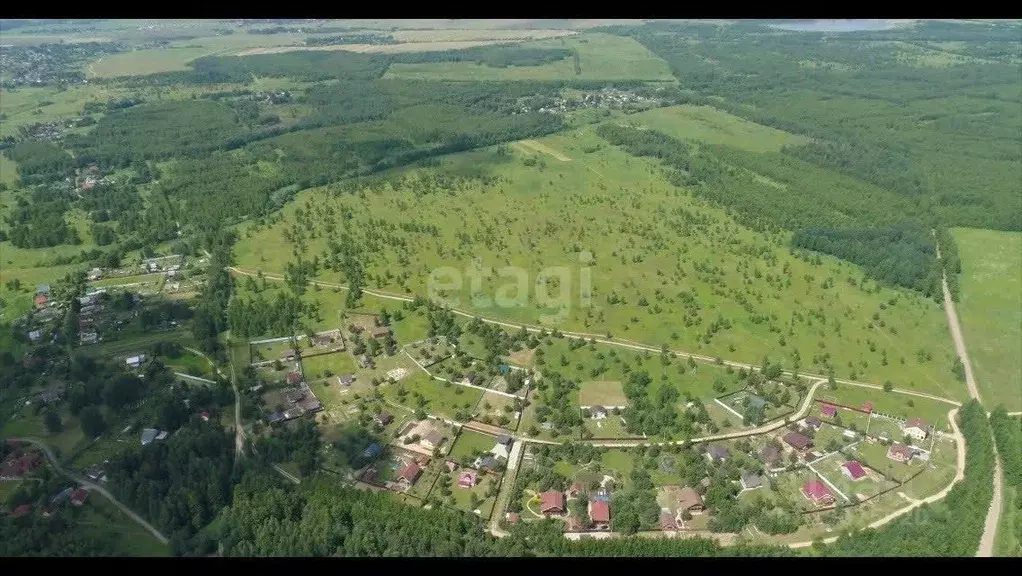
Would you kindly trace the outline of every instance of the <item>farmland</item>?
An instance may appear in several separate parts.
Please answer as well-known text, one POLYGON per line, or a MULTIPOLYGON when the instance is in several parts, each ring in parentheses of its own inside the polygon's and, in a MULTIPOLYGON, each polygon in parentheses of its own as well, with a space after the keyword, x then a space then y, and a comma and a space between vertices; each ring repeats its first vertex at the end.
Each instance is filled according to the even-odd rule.
POLYGON ((991 408, 1003 403, 1009 411, 1022 410, 1022 342, 1022 237, 1021 233, 959 228, 952 231, 959 250, 962 268, 961 282, 962 296, 957 308, 981 396, 991 408))

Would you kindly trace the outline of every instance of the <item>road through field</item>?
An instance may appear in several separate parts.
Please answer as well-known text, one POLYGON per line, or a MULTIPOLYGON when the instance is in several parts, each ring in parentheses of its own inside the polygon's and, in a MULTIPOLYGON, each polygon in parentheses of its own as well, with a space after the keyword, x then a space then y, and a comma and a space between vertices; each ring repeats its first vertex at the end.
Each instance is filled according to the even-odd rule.
MULTIPOLYGON (((971 397, 981 402, 980 394, 976 383, 953 299, 948 286, 946 272, 942 276, 942 286, 944 301, 944 305, 948 320, 949 328, 957 354, 964 367, 966 384, 971 397)), ((984 529, 976 555, 978 557, 992 557, 1003 497, 1002 482, 1002 469, 995 442, 993 447, 995 458, 995 467, 993 481, 993 497, 985 520, 984 529)), ((935 243, 938 259, 942 258, 939 245, 935 243)))
POLYGON ((148 531, 163 544, 168 544, 169 540, 155 528, 129 508, 120 502, 101 486, 87 480, 60 467, 56 458, 49 447, 43 441, 33 438, 9 438, 13 440, 34 445, 41 449, 54 468, 59 474, 72 480, 92 491, 98 492, 109 500, 124 513, 137 523, 148 531))

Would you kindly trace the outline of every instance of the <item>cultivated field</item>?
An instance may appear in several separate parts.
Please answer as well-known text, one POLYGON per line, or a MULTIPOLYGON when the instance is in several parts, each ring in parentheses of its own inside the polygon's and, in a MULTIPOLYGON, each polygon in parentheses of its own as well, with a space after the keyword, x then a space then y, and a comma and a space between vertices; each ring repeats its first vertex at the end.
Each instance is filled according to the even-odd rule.
POLYGON ((986 405, 991 408, 1003 403, 1009 411, 1022 410, 1022 302, 1022 233, 959 228, 953 230, 961 261, 961 300, 957 307, 967 348, 981 395, 986 405))

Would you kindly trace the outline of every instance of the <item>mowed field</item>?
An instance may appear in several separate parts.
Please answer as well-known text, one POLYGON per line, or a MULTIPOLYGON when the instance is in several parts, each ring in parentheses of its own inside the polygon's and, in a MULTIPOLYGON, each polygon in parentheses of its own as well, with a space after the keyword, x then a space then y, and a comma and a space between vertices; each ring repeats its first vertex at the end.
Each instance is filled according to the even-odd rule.
POLYGON ((767 152, 778 151, 785 145, 797 146, 807 142, 807 138, 766 126, 749 122, 721 110, 708 106, 671 106, 673 107, 656 108, 624 117, 620 120, 620 124, 637 127, 649 126, 676 138, 731 146, 757 152, 767 152))
POLYGON ((1009 412, 1022 410, 1022 233, 960 228, 952 230, 958 247, 962 268, 960 280, 961 300, 957 306, 967 347, 981 396, 988 407, 1004 404, 1009 412))
POLYGON ((674 82, 667 63, 651 53, 639 43, 630 38, 598 33, 588 33, 575 36, 525 42, 523 46, 541 48, 565 48, 578 50, 581 74, 576 74, 573 57, 536 66, 497 68, 469 62, 441 62, 391 65, 384 77, 389 78, 449 80, 557 80, 569 79, 590 80, 641 80, 674 82))
MULTIPOLYGON (((304 191, 268 223, 243 222, 235 251, 238 268, 282 274, 298 237, 308 259, 328 255, 327 239, 343 232, 361 249, 369 288, 439 297, 452 306, 489 317, 591 333, 757 364, 767 355, 791 368, 797 351, 801 371, 823 373, 828 357, 838 377, 847 377, 965 399, 965 386, 955 381, 950 369, 953 353, 942 309, 935 303, 907 290, 851 286, 846 280, 863 278, 860 267, 823 255, 817 265, 790 255, 785 233, 758 233, 741 226, 725 213, 667 182, 660 169, 649 160, 632 157, 601 140, 589 126, 535 140, 543 148, 510 146, 444 157, 440 167, 402 169, 386 175, 389 180, 367 185, 358 197, 317 189, 304 191), (709 326, 717 320, 731 324, 710 334, 709 326), (564 162, 538 150, 548 148, 569 159, 564 162), (592 288, 580 289, 584 269, 592 288), (475 287, 467 277, 486 273, 475 287), (592 260, 583 263, 582 250, 592 253, 592 260), (519 273, 496 272, 507 265, 519 273)), ((342 274, 323 270, 319 279, 343 283, 342 274)))

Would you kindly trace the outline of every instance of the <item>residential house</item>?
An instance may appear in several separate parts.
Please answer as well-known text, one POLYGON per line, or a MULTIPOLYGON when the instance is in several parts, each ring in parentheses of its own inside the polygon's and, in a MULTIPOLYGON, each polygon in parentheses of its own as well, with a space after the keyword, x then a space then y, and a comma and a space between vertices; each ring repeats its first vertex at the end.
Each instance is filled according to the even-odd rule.
POLYGON ((146 359, 144 354, 139 355, 130 357, 125 360, 126 363, 130 368, 135 369, 139 368, 141 364, 146 359))
POLYGON ((381 444, 377 443, 372 443, 364 450, 362 454, 363 458, 371 459, 376 457, 382 452, 382 448, 381 444))
POLYGON ((0 480, 12 480, 21 478, 35 468, 42 460, 39 454, 34 452, 30 452, 17 457, 10 457, 0 468, 0 480))
POLYGON ((103 274, 102 269, 98 268, 94 268, 89 271, 87 279, 90 281, 95 281, 101 279, 103 274))
POLYGON ((809 417, 804 420, 804 423, 806 426, 815 430, 819 430, 822 426, 822 422, 819 418, 813 417, 809 417))
POLYGON ((54 508, 62 506, 70 499, 74 491, 71 487, 67 487, 59 493, 52 499, 50 504, 51 508, 54 508))
POLYGON ((707 457, 711 462, 718 461, 722 462, 727 460, 729 456, 729 452, 725 447, 717 445, 710 445, 708 448, 706 453, 707 457))
POLYGON ((590 412, 592 419, 596 419, 598 420, 607 418, 607 410, 602 406, 594 406, 590 408, 590 412))
POLYGON ((161 433, 158 429, 147 428, 143 430, 141 438, 141 445, 145 446, 156 440, 158 435, 161 433))
POLYGON ((39 341, 42 337, 42 331, 38 329, 31 331, 28 334, 30 341, 35 342, 39 341))
POLYGON ((864 402, 862 406, 862 410, 867 413, 871 413, 873 409, 873 406, 871 402, 867 401, 865 402, 864 402))
POLYGON ((857 461, 846 461, 841 467, 843 474, 851 480, 856 481, 866 477, 866 473, 862 465, 857 461))
POLYGON ((389 327, 385 326, 377 326, 371 329, 370 333, 373 338, 384 338, 392 332, 389 327))
POLYGON ((350 386, 355 380, 355 375, 344 375, 346 376, 338 377, 339 383, 344 386, 350 386))
POLYGON ((680 491, 678 495, 678 509, 679 513, 686 510, 692 513, 702 512, 705 507, 700 495, 691 487, 685 486, 680 491))
POLYGON ((914 417, 907 420, 902 427, 902 430, 904 434, 918 440, 924 440, 928 435, 929 427, 927 423, 920 418, 914 417))
POLYGON ((409 487, 413 485, 421 473, 421 469, 417 462, 410 462, 400 470, 398 477, 398 481, 409 487))
POLYGON ((296 405, 289 409, 284 412, 284 416, 285 420, 289 420, 297 418, 301 416, 305 413, 304 409, 296 405))
POLYGON ((814 480, 806 483, 802 486, 801 490, 804 497, 813 501, 813 503, 818 505, 825 504, 829 504, 834 501, 834 497, 824 483, 818 480, 814 480))
POLYGON ((857 436, 856 432, 852 430, 848 429, 842 433, 843 437, 850 440, 854 440, 857 436))
POLYGON ((559 514, 563 514, 565 510, 565 497, 562 492, 555 490, 549 490, 540 494, 541 503, 540 508, 540 512, 545 515, 559 514))
POLYGON ((381 412, 374 417, 374 421, 381 426, 385 426, 393 421, 393 416, 386 412, 381 412))
POLYGON ((478 459, 473 463, 476 468, 483 470, 496 470, 499 464, 497 460, 491 456, 485 456, 484 458, 478 459))
POLYGON ((506 461, 509 457, 509 451, 507 446, 498 442, 490 451, 494 458, 502 459, 506 461))
POLYGON ((41 393, 36 397, 38 402, 48 405, 54 404, 62 400, 64 396, 65 390, 63 386, 55 386, 41 393))
POLYGON ((83 488, 79 488, 72 493, 70 500, 71 504, 75 506, 80 506, 84 504, 88 497, 88 492, 83 488))
POLYGON ((513 439, 508 435, 502 434, 497 436, 497 442, 508 447, 512 446, 513 439))
POLYGON ((443 434, 436 430, 432 430, 422 437, 419 442, 422 446, 431 450, 438 448, 446 439, 446 438, 443 434))
POLYGON ((783 438, 784 442, 790 446, 795 450, 803 453, 813 446, 813 442, 809 438, 802 434, 794 432, 786 433, 783 438))
POLYGON ((49 295, 51 292, 51 288, 49 284, 41 284, 37 286, 36 295, 49 295))
POLYGON ((458 481, 459 487, 469 489, 475 486, 478 479, 476 471, 469 469, 463 471, 459 474, 458 481))
POLYGON ((891 445, 886 456, 890 459, 900 462, 908 462, 912 459, 914 452, 910 447, 904 444, 895 442, 891 445))
POLYGON ((286 381, 288 385, 294 386, 298 384, 302 381, 302 376, 300 372, 289 372, 286 377, 286 381))
POLYGON ((509 524, 513 525, 517 524, 520 520, 520 514, 513 512, 508 512, 505 516, 509 524))
POLYGON ((452 472, 458 468, 458 463, 452 460, 446 460, 444 464, 448 472, 452 472))
POLYGON ((832 418, 836 415, 837 411, 836 407, 832 405, 828 404, 823 404, 821 408, 821 415, 828 418, 832 418))
POLYGON ((267 420, 269 424, 276 424, 284 421, 285 417, 283 412, 274 412, 268 415, 267 420))
POLYGON ((298 388, 293 388, 283 391, 283 397, 285 401, 291 404, 297 403, 305 398, 306 394, 305 390, 298 388))
POLYGON ((610 508, 609 503, 601 500, 590 500, 588 504, 588 513, 590 518, 593 522, 595 530, 609 530, 610 526, 610 508))
POLYGON ((44 295, 39 295, 34 298, 34 302, 36 309, 40 309, 44 308, 48 305, 49 301, 49 297, 44 295))
POLYGON ((762 481, 760 476, 756 474, 748 474, 742 476, 740 482, 743 490, 750 490, 762 487, 762 481))
POLYGON ((208 412, 202 411, 204 412, 200 412, 199 416, 204 422, 208 422, 210 418, 210 416, 208 412))
POLYGON ((98 341, 98 333, 94 332, 85 332, 80 334, 80 344, 84 345, 93 344, 98 341))

